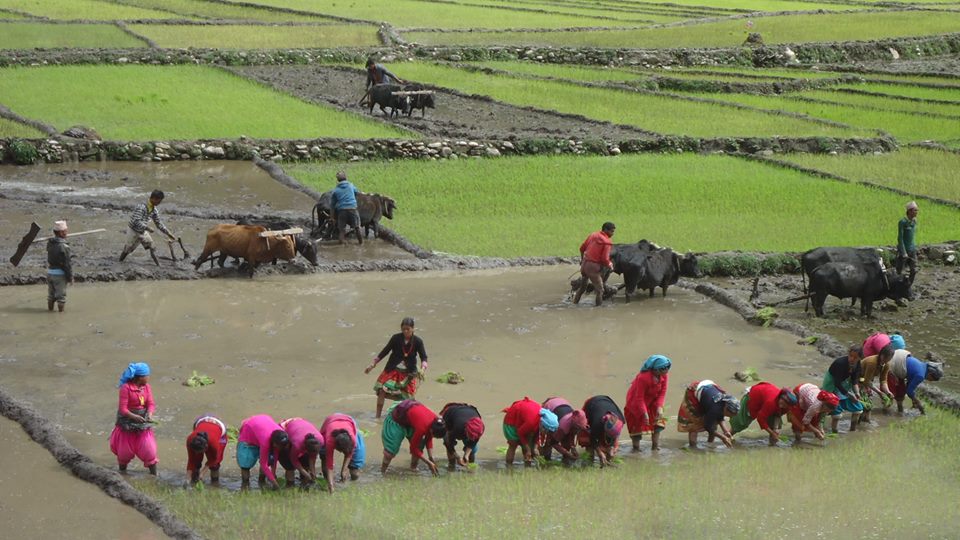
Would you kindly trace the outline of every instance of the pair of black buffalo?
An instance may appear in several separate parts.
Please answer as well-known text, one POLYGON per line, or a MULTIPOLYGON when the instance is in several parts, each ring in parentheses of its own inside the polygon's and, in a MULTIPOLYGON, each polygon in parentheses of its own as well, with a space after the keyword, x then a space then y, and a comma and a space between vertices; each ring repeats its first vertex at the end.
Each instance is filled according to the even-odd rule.
POLYGON ((391 117, 395 117, 401 112, 409 117, 415 109, 421 109, 421 117, 425 116, 425 108, 435 108, 434 95, 426 90, 424 86, 417 84, 400 85, 394 84, 379 84, 371 87, 366 100, 371 115, 375 106, 379 106, 382 113, 391 117), (392 109, 388 114, 386 108, 392 109))
MULTIPOLYGON (((610 258, 613 265, 612 272, 621 275, 625 281, 620 288, 605 287, 604 298, 612 297, 621 287, 625 290, 625 302, 629 303, 631 297, 637 289, 649 291, 649 297, 653 296, 657 287, 661 287, 664 297, 669 286, 677 283, 680 277, 700 277, 697 257, 691 253, 682 257, 669 248, 662 248, 646 240, 630 244, 614 244, 610 252, 610 258)), ((571 281, 572 290, 578 290, 582 277, 571 281)), ((604 282, 609 276, 609 272, 604 275, 604 282)))

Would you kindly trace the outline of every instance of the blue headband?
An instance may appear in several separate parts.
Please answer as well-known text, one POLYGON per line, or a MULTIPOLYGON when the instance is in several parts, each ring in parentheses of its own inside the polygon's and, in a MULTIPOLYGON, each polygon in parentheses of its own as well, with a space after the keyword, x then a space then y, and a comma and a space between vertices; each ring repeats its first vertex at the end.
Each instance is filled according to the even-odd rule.
POLYGON ((899 334, 892 334, 888 337, 890 337, 890 341, 893 346, 895 350, 906 349, 905 339, 899 334))
POLYGON ((669 370, 672 363, 668 357, 661 355, 651 355, 644 363, 641 369, 642 372, 653 370, 669 370))
POLYGON ((118 387, 119 387, 136 377, 145 376, 150 376, 150 368, 148 364, 143 362, 136 362, 134 363, 130 363, 120 376, 118 387))
POLYGON ((540 426, 545 430, 549 432, 554 432, 558 429, 559 425, 558 419, 555 413, 545 408, 541 408, 539 413, 540 415, 540 426))

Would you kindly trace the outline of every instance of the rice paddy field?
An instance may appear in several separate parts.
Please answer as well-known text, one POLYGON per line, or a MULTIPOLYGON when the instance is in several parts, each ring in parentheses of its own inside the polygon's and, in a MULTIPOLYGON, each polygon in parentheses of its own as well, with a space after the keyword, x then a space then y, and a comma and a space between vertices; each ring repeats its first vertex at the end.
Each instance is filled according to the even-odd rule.
POLYGON ((0 118, 0 138, 30 138, 43 137, 42 133, 31 127, 6 119, 0 118))
POLYGON ((335 46, 352 47, 373 46, 378 44, 376 27, 369 25, 341 24, 321 24, 304 26, 254 26, 232 25, 202 26, 176 25, 129 25, 131 30, 152 40, 162 47, 171 48, 180 48, 193 47, 227 49, 270 49, 303 47, 318 48, 335 46))
MULTIPOLYGON (((576 255, 577 242, 572 242, 608 219, 618 224, 617 235, 623 239, 651 238, 680 250, 713 251, 740 249, 750 251, 804 251, 814 237, 823 245, 885 245, 902 206, 899 195, 821 179, 790 170, 724 156, 668 155, 623 156, 615 160, 599 157, 541 157, 420 163, 414 162, 294 165, 286 170, 297 179, 320 190, 327 189, 338 168, 346 167, 349 176, 362 190, 387 193, 405 203, 390 226, 429 249, 458 254, 511 257, 530 256, 576 255), (890 212, 862 212, 861 208, 891 208, 890 212)), ((933 242, 955 238, 960 212, 953 208, 928 203, 924 209, 924 241, 933 242)))
POLYGON ((145 42, 125 33, 116 26, 109 24, 49 24, 32 22, 0 23, 0 49, 70 48, 89 48, 102 47, 133 48, 146 47, 145 42))
POLYGON ((722 537, 729 538, 952 538, 959 524, 954 505, 960 492, 956 478, 960 457, 954 450, 960 419, 950 413, 933 411, 927 418, 897 423, 855 439, 829 439, 826 447, 739 450, 734 452, 675 452, 683 455, 635 458, 629 456, 612 468, 482 471, 475 473, 444 474, 439 478, 397 478, 339 491, 333 497, 318 492, 230 493, 219 489, 194 492, 149 482, 137 483, 141 489, 159 499, 208 538, 260 538, 266 529, 282 538, 355 537, 380 538, 597 538, 606 537, 659 538, 722 537), (867 494, 868 505, 851 507, 850 497, 852 492, 867 494), (397 501, 407 501, 402 512, 396 510, 397 501))
POLYGON ((0 0, 0 9, 12 9, 35 17, 62 20, 82 19, 87 20, 149 19, 170 19, 178 16, 168 11, 113 3, 108 1, 96 0, 0 0))
POLYGON ((244 5, 214 2, 206 0, 112 0, 113 3, 157 10, 163 10, 175 15, 179 18, 191 18, 217 20, 247 20, 263 22, 306 22, 329 21, 333 19, 317 14, 281 12, 262 7, 257 7, 249 2, 244 5))
POLYGON ((57 67, 3 69, 0 79, 0 92, 4 104, 23 116, 38 119, 63 129, 79 123, 95 128, 103 137, 122 140, 183 139, 249 136, 261 138, 309 138, 323 135, 360 138, 383 137, 410 137, 404 131, 355 114, 305 102, 214 68, 195 66, 162 67, 142 66, 63 66, 57 67), (70 95, 72 107, 62 107, 59 100, 70 95))

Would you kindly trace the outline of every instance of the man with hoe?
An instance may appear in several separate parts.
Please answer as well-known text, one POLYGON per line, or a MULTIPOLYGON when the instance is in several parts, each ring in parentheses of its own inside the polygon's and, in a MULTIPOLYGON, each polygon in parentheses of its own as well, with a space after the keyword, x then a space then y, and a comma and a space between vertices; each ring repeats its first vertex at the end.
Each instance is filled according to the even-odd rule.
POLYGON ((157 206, 164 200, 164 193, 159 190, 153 190, 147 203, 140 203, 135 208, 128 224, 127 237, 126 243, 119 258, 121 262, 140 244, 149 251, 152 258, 156 265, 160 265, 150 233, 152 231, 148 223, 150 219, 155 223, 156 227, 173 241, 177 239, 160 220, 157 206))

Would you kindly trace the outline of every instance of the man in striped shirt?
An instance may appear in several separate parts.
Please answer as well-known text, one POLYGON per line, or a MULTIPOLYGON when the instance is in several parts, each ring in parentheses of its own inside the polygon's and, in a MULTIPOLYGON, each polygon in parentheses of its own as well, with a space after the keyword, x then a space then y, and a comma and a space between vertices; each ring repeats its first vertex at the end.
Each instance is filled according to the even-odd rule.
POLYGON ((152 230, 149 226, 149 220, 153 221, 158 229, 165 234, 172 240, 176 240, 176 238, 161 221, 157 208, 164 198, 164 192, 155 189, 151 194, 148 202, 138 204, 135 208, 128 224, 126 243, 119 259, 121 263, 129 254, 135 250, 138 244, 142 244, 145 249, 149 251, 154 262, 159 266, 159 263, 151 235, 152 230))

